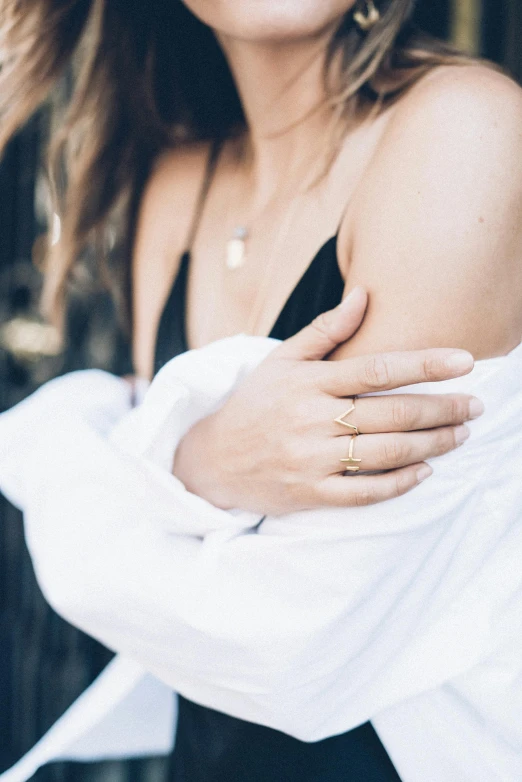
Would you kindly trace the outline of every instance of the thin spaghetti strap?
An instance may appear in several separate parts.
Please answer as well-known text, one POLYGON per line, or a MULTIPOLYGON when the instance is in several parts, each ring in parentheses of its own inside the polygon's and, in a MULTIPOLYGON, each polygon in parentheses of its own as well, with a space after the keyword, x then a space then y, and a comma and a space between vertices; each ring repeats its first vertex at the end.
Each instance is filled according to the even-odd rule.
POLYGON ((185 249, 185 254, 190 252, 196 237, 208 193, 211 185, 218 161, 222 145, 220 140, 212 143, 206 165, 204 177, 200 189, 194 212, 187 237, 185 249))

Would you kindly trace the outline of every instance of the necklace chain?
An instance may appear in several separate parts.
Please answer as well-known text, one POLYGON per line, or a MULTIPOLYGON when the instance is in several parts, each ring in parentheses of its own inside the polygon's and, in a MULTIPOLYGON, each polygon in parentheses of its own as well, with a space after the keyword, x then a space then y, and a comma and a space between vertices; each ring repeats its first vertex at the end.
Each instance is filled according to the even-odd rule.
MULTIPOLYGON (((269 250, 268 261, 262 271, 260 283, 252 300, 248 319, 245 325, 244 333, 252 335, 257 332, 268 297, 270 287, 283 244, 292 226, 299 207, 302 203, 304 194, 309 191, 309 183, 314 182, 314 174, 315 166, 311 164, 318 162, 312 155, 301 167, 306 173, 301 177, 298 188, 283 216, 269 250)), ((247 243, 251 236, 251 227, 246 224, 237 223, 230 238, 227 242, 225 260, 226 268, 233 271, 244 266, 247 259, 247 243)), ((257 221, 267 209, 266 205, 249 223, 257 221)), ((284 191, 291 192, 291 184, 284 191)))
POLYGON ((292 201, 289 208, 279 226, 277 233, 269 251, 268 260, 263 272, 261 281, 251 305, 249 317, 246 324, 245 329, 246 334, 254 335, 258 328, 261 316, 264 310, 277 261, 283 244, 290 230, 302 198, 302 194, 298 194, 292 201))
MULTIPOLYGON (((247 244, 252 234, 252 228, 260 219, 274 201, 274 197, 245 222, 237 222, 234 226, 232 233, 226 244, 225 263, 227 269, 233 271, 240 268, 245 265, 247 258, 247 244)), ((241 162, 241 155, 245 155, 244 150, 243 153, 239 152, 236 164, 236 180, 239 169, 241 162)), ((291 186, 287 185, 282 194, 291 192, 291 186)))

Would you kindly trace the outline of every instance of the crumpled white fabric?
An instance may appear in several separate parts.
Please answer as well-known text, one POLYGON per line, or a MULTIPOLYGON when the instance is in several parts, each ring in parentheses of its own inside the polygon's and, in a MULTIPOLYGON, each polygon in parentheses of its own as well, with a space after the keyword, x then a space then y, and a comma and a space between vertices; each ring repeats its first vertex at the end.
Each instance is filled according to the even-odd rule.
POLYGON ((169 472, 176 443, 195 421, 217 408, 238 381, 271 351, 275 341, 239 336, 178 356, 159 373, 137 409, 130 411, 127 385, 106 373, 87 371, 57 379, 0 418, 0 487, 24 512, 27 540, 44 595, 60 614, 122 655, 62 721, 18 766, 0 777, 1 782, 23 782, 43 762, 58 757, 95 757, 170 751, 174 717, 172 690, 212 708, 313 741, 343 732, 371 719, 404 782, 520 782, 522 773, 522 345, 505 357, 479 362, 468 377, 403 390, 430 393, 457 391, 476 393, 486 404, 486 415, 471 424, 472 438, 461 448, 434 461, 435 475, 409 495, 372 507, 307 511, 261 521, 255 514, 221 511, 189 493, 169 472), (147 750, 139 717, 141 699, 148 698, 148 716, 157 731, 147 750), (125 726, 109 747, 95 731, 101 725, 125 726))

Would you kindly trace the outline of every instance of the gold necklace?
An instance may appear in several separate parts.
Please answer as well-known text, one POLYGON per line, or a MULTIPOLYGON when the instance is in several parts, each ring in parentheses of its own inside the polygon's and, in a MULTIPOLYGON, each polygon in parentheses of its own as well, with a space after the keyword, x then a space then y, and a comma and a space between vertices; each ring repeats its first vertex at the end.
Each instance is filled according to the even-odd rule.
MULTIPOLYGON (((244 266, 246 259, 246 243, 250 235, 249 231, 246 224, 236 224, 233 230, 232 235, 227 241, 226 245, 225 260, 226 268, 231 271, 236 270, 244 266)), ((246 155, 246 139, 241 140, 241 148, 237 152, 235 172, 236 183, 239 181, 239 170, 242 160, 246 155)), ((228 223, 230 205, 230 201, 226 217, 228 223)), ((236 184, 236 190, 239 189, 236 184)))
POLYGON ((280 225, 269 253, 268 260, 263 272, 260 284, 257 289, 251 304, 249 317, 245 326, 244 333, 251 335, 255 335, 258 329, 259 323, 267 301, 274 272, 281 248, 290 230, 303 194, 301 190, 293 199, 280 225))
MULTIPOLYGON (((225 265, 228 270, 233 271, 241 268, 245 265, 247 258, 247 243, 251 236, 251 230, 246 223, 239 223, 234 226, 231 237, 226 241, 225 256, 225 265)), ((254 225, 262 216, 273 201, 273 198, 249 220, 250 225, 254 225)), ((287 186, 286 190, 289 192, 291 188, 287 186)), ((236 167, 239 168, 239 161, 236 167)))
MULTIPOLYGON (((319 163, 312 154, 309 159, 303 162, 304 174, 293 198, 281 221, 270 250, 267 263, 263 270, 262 277, 251 304, 249 316, 243 333, 253 335, 257 332, 261 317, 264 310, 281 248, 291 228, 299 206, 303 199, 304 194, 309 192, 310 183, 316 182, 317 176, 316 167, 319 163)), ((231 237, 226 243, 225 264, 228 270, 237 270, 244 266, 247 259, 247 242, 251 235, 251 231, 246 224, 236 224, 231 237)), ((258 220, 267 207, 266 206, 249 222, 253 223, 258 220)), ((289 193, 291 189, 289 185, 284 191, 289 193)))
POLYGON ((299 208, 303 205, 305 195, 310 195, 310 190, 307 184, 314 181, 313 171, 312 174, 305 178, 300 188, 292 199, 288 208, 284 214, 268 254, 268 261, 263 269, 259 286, 256 290, 256 294, 251 303, 250 314, 244 332, 251 335, 257 334, 260 321, 267 302, 270 291, 270 287, 276 272, 277 263, 281 256, 281 249, 290 232, 299 208))

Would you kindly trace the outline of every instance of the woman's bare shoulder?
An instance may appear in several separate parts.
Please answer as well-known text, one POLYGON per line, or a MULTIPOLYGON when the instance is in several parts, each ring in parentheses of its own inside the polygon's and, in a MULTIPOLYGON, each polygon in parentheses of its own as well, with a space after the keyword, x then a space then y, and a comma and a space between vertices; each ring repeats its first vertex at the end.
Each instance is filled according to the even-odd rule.
POLYGON ((138 233, 148 241, 152 234, 158 242, 165 241, 169 247, 183 244, 193 214, 209 153, 209 144, 190 144, 182 148, 165 150, 155 161, 143 192, 139 213, 138 233))
POLYGON ((466 120, 466 116, 475 122, 479 120, 486 121, 494 116, 499 107, 508 111, 506 120, 513 116, 509 109, 521 108, 522 91, 519 85, 503 71, 487 64, 477 62, 466 65, 441 66, 434 69, 415 84, 397 104, 398 110, 395 114, 394 120, 397 125, 417 120, 427 111, 431 117, 437 116, 446 120, 441 130, 452 123, 459 124, 457 120, 466 120))
POLYGON ((175 275, 181 254, 184 250, 202 182, 209 152, 209 144, 194 144, 178 149, 165 151, 156 160, 143 192, 140 204, 133 253, 133 345, 135 366, 139 374, 150 377, 152 357, 156 332, 162 308, 175 275))
POLYGON ((510 78, 483 65, 441 67, 417 84, 394 110, 350 212, 350 253, 347 285, 361 283, 369 288, 372 303, 365 323, 348 350, 352 353, 378 349, 403 349, 433 346, 467 347, 479 358, 503 354, 522 337, 522 90, 510 78))

